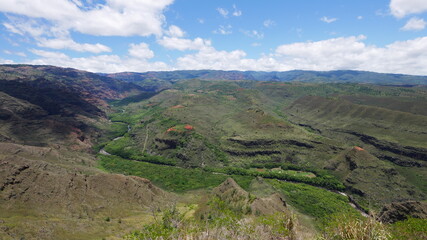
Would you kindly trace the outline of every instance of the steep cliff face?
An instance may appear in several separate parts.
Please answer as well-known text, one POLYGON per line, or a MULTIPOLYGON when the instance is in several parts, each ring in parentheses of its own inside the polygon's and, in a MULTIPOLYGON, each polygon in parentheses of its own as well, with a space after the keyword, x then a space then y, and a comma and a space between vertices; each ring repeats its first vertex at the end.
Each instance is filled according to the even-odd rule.
POLYGON ((40 146, 52 146, 53 144, 65 146, 75 150, 80 149, 90 149, 94 140, 99 136, 99 131, 95 126, 98 121, 106 120, 106 112, 109 108, 107 101, 124 97, 142 92, 139 86, 91 73, 72 69, 49 66, 7 65, 1 65, 0 73, 0 140, 9 142, 40 146))

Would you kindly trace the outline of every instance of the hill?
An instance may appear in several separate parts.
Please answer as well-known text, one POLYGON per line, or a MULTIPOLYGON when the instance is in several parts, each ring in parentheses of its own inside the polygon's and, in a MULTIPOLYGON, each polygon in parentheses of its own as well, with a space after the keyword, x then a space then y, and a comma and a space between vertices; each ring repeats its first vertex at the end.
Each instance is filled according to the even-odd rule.
POLYGON ((176 81, 192 79, 209 80, 217 81, 218 80, 241 80, 264 81, 293 82, 340 83, 368 83, 384 85, 402 85, 406 86, 417 85, 427 85, 427 76, 417 76, 398 74, 390 74, 360 71, 343 70, 335 71, 307 71, 297 70, 281 72, 242 71, 201 70, 181 70, 179 71, 173 71, 151 72, 140 73, 128 72, 109 74, 102 74, 107 76, 129 82, 137 83, 149 90, 158 90, 162 88, 170 87, 176 81))

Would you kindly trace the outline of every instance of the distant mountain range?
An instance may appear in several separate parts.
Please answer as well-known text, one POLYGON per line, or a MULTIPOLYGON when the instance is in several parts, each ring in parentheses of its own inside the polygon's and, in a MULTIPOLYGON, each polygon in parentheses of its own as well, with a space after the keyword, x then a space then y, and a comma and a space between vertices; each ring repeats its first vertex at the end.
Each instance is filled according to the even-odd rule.
POLYGON ((148 89, 154 87, 154 82, 157 85, 168 86, 172 83, 180 80, 189 79, 212 80, 242 80, 265 81, 294 82, 308 82, 325 83, 329 82, 334 83, 346 83, 350 82, 359 83, 368 83, 384 85, 427 85, 427 76, 420 76, 397 74, 391 74, 362 71, 343 70, 333 71, 309 71, 297 70, 281 72, 273 71, 274 72, 251 71, 232 71, 210 70, 181 70, 177 71, 146 72, 142 73, 128 72, 109 74, 101 74, 103 75, 117 79, 141 84, 148 89))

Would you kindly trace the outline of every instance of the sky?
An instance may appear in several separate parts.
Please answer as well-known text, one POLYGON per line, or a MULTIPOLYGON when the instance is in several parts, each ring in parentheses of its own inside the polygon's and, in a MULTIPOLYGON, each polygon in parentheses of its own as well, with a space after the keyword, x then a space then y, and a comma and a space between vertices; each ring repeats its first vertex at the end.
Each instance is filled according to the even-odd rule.
POLYGON ((83 70, 108 73, 129 71, 136 72, 174 70, 212 69, 221 70, 286 71, 295 69, 324 71, 335 70, 358 70, 419 75, 427 75, 427 0, 236 0, 0 0, 0 64, 35 64, 77 68, 83 70))

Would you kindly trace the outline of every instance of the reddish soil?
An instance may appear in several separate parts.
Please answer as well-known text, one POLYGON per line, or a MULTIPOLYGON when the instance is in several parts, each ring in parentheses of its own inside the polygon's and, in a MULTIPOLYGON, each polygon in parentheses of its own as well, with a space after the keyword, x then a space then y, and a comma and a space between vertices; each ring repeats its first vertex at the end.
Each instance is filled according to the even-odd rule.
POLYGON ((165 132, 171 132, 172 131, 177 132, 177 130, 173 127, 166 130, 168 131, 165 132))
POLYGON ((176 109, 185 108, 185 106, 181 105, 177 105, 170 108, 172 109, 176 109))
POLYGON ((356 149, 358 151, 364 151, 364 149, 360 147, 356 146, 353 148, 356 149))
POLYGON ((195 128, 192 126, 187 124, 187 126, 186 124, 184 128, 187 130, 192 130, 195 128))

